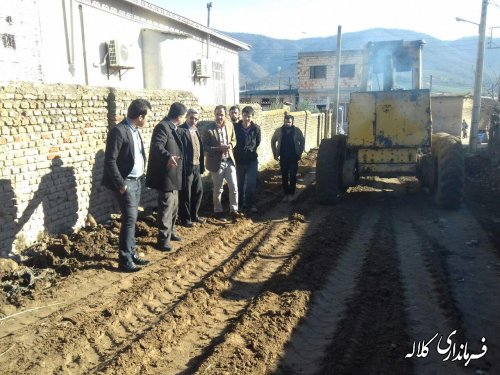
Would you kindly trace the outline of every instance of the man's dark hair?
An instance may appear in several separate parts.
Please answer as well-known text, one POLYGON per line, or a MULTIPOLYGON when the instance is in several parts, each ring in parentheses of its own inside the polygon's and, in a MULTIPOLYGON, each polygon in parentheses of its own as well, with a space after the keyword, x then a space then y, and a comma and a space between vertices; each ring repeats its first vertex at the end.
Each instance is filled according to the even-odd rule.
POLYGON ((236 105, 232 105, 234 106, 231 106, 229 110, 230 112, 234 110, 238 110, 239 112, 239 107, 236 105))
POLYGON ((245 106, 242 111, 242 113, 245 113, 252 116, 254 115, 254 109, 250 106, 245 106))
POLYGON ((151 111, 151 105, 148 100, 142 99, 136 99, 131 102, 131 103, 128 108, 127 113, 127 118, 132 119, 132 120, 137 119, 140 115, 145 116, 147 113, 149 108, 151 111))
POLYGON ((292 125, 294 121, 294 116, 290 114, 286 114, 284 117, 284 121, 285 120, 291 119, 292 121, 292 125))
POLYGON ((176 119, 177 117, 185 115, 187 111, 187 107, 183 104, 179 102, 174 102, 170 107, 168 112, 167 117, 170 120, 176 119))
POLYGON ((226 115, 228 112, 227 113, 227 109, 225 105, 217 105, 214 110, 214 114, 217 110, 222 109, 223 109, 226 115))

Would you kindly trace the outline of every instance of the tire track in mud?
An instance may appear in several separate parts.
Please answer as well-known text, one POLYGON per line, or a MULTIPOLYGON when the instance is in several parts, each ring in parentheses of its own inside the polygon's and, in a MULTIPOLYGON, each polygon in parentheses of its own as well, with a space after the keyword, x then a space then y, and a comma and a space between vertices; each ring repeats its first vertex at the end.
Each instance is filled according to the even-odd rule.
MULTIPOLYGON (((401 261, 401 270, 405 292, 407 311, 411 341, 406 346, 407 354, 415 353, 411 356, 416 374, 433 374, 454 375, 470 373, 468 369, 463 367, 463 363, 451 362, 443 362, 444 357, 438 355, 436 348, 439 338, 437 336, 430 344, 429 341, 437 334, 442 335, 445 340, 455 328, 458 332, 464 327, 460 312, 457 308, 448 286, 448 271, 445 263, 447 258, 446 251, 437 247, 435 241, 429 240, 422 227, 416 224, 415 212, 419 211, 415 207, 407 208, 393 209, 395 220, 398 224, 395 228, 397 240, 397 248, 399 252, 401 261), (423 341, 428 343, 429 351, 427 357, 417 357, 413 345, 423 341)), ((418 213, 421 222, 423 217, 429 217, 418 213)))
POLYGON ((210 278, 196 289, 191 292, 193 300, 190 295, 172 311, 172 317, 185 316, 184 312, 197 310, 195 316, 203 316, 203 320, 189 319, 182 322, 172 320, 168 317, 164 319, 149 332, 110 362, 97 368, 98 372, 111 373, 119 373, 121 368, 125 368, 134 373, 192 373, 209 353, 222 341, 234 322, 248 307, 254 298, 258 298, 265 292, 264 287, 269 279, 294 257, 297 250, 297 245, 306 230, 321 221, 323 214, 316 211, 310 223, 305 221, 302 215, 291 215, 290 219, 282 219, 288 212, 288 206, 283 206, 270 216, 278 220, 267 221, 264 225, 262 238, 253 240, 247 245, 252 249, 242 250, 252 254, 234 268, 229 269, 210 278), (138 355, 144 347, 149 351, 138 355), (167 355, 155 355, 160 352, 167 355), (179 308, 183 313, 176 313, 179 308))
MULTIPOLYGON (((95 272, 91 274, 93 284, 89 284, 87 272, 76 272, 71 277, 58 280, 56 284, 47 289, 47 294, 37 295, 37 299, 34 305, 36 308, 42 303, 46 305, 56 304, 54 307, 46 308, 35 311, 29 314, 24 315, 22 321, 8 321, 13 324, 0 326, 0 340, 9 335, 15 335, 17 331, 31 324, 36 325, 45 324, 44 319, 50 320, 52 316, 57 314, 60 309, 66 314, 71 314, 72 306, 78 306, 81 300, 89 296, 94 296, 98 295, 109 288, 115 291, 116 286, 121 284, 128 285, 126 281, 133 277, 140 277, 143 273, 131 275, 116 271, 115 265, 117 260, 111 257, 108 262, 114 266, 107 265, 98 267, 104 270, 98 273, 95 272), (104 271, 107 268, 113 272, 108 272, 104 271)), ((216 231, 218 226, 213 224, 213 220, 209 219, 209 223, 198 228, 195 232, 193 237, 192 232, 183 239, 181 249, 186 248, 191 244, 200 241, 209 233, 216 231)), ((154 250, 149 249, 147 256, 152 262, 162 262, 162 260, 167 258, 172 259, 172 254, 165 255, 154 250)), ((150 237, 156 237, 156 223, 155 219, 142 218, 141 224, 143 226, 147 225, 151 233, 150 237)), ((153 245, 151 242, 147 242, 144 238, 147 234, 137 235, 137 242, 141 252, 141 247, 153 245)), ((118 238, 118 235, 110 231, 108 235, 112 238, 118 238)), ((183 228, 178 228, 178 231, 183 235, 188 231, 183 228)), ((26 308, 34 307, 27 303, 26 308)), ((148 267, 145 272, 149 271, 152 267, 148 267)), ((97 234, 101 235, 103 233, 93 232, 97 234)))
MULTIPOLYGON (((457 331, 451 340, 458 345, 468 343, 468 353, 482 353, 483 337, 487 340, 488 352, 483 358, 470 362, 468 367, 464 367, 465 359, 448 364, 453 374, 470 373, 475 370, 484 373, 497 373, 499 369, 500 349, 498 338, 500 334, 500 323, 498 319, 498 308, 500 308, 500 299, 498 295, 485 292, 499 284, 500 278, 493 266, 500 264, 494 247, 473 217, 466 208, 456 211, 438 211, 439 219, 434 220, 440 225, 427 225, 423 222, 412 221, 412 226, 419 237, 421 249, 426 268, 433 279, 433 291, 438 295, 439 303, 435 304, 440 307, 446 319, 444 326, 438 331, 444 341, 453 330, 457 331), (480 237, 485 239, 478 248, 473 245, 468 240, 480 237)), ((443 361, 445 356, 435 357, 435 362, 443 361)))
POLYGON ((399 254, 395 251, 396 242, 394 232, 394 220, 391 210, 386 203, 377 202, 372 205, 371 210, 380 210, 380 218, 374 228, 374 235, 368 238, 369 243, 365 260, 362 266, 361 274, 356 283, 356 293, 347 303, 347 308, 333 335, 331 343, 327 349, 320 372, 328 374, 365 374, 372 373, 376 368, 376 373, 391 374, 413 374, 412 362, 405 359, 407 345, 409 338, 405 330, 407 326, 404 305, 404 293, 401 279, 399 254))
MULTIPOLYGON (((181 252, 171 255, 167 255, 137 274, 123 276, 117 281, 109 283, 103 287, 87 294, 84 298, 74 301, 24 328, 9 332, 0 340, 0 348, 9 348, 0 360, 0 370, 29 373, 78 373, 85 372, 110 361, 118 353, 125 351, 132 343, 146 334, 150 328, 172 311, 182 301, 189 298, 190 292, 203 283, 209 293, 216 288, 216 283, 210 277, 221 270, 225 272, 239 265, 248 254, 242 254, 246 244, 259 234, 265 225, 261 223, 253 223, 249 220, 242 220, 235 224, 207 230, 204 236, 198 236, 180 248, 181 252), (30 353, 30 357, 25 357, 22 353, 30 353)), ((279 197, 274 193, 266 202, 276 203, 279 197)))
POLYGON ((51 319, 46 319, 34 329, 30 327, 4 339, 1 346, 14 347, 0 361, 0 370, 29 373, 82 373, 104 361, 112 355, 123 350, 161 320, 200 283, 234 263, 239 264, 249 256, 246 245, 262 236, 263 224, 252 224, 246 219, 234 225, 217 229, 201 243, 192 243, 182 248, 181 252, 157 262, 140 273, 123 279, 111 286, 110 290, 96 292, 70 306, 51 315, 51 319), (22 356, 27 350, 30 354, 29 358, 22 356), (76 355, 64 355, 71 352, 76 355))
POLYGON ((425 267, 433 282, 431 288, 438 296, 437 305, 443 310, 446 319, 460 334, 462 341, 465 337, 465 328, 461 311, 458 307, 454 295, 450 281, 450 274, 448 264, 448 259, 451 253, 438 239, 431 236, 425 231, 423 227, 412 220, 411 225, 413 230, 418 238, 418 243, 422 254, 425 267))
POLYGON ((329 270, 336 265, 348 241, 357 227, 364 208, 362 204, 341 204, 335 207, 317 206, 310 201, 306 201, 303 206, 311 209, 309 215, 311 219, 321 212, 321 217, 316 218, 317 223, 311 225, 300 241, 296 255, 288 260, 274 276, 268 280, 266 291, 253 300, 221 342, 201 363, 195 374, 247 374, 282 373, 283 364, 281 363, 287 349, 286 345, 291 340, 293 332, 308 312, 311 294, 327 283, 329 270))
POLYGON ((378 219, 378 213, 371 211, 363 216, 357 230, 343 251, 338 260, 328 275, 325 284, 319 289, 313 292, 311 304, 307 314, 295 330, 280 365, 282 373, 309 374, 317 374, 321 369, 321 362, 325 354, 325 351, 330 344, 334 333, 346 307, 346 301, 354 294, 355 280, 359 275, 363 261, 366 255, 368 242, 365 238, 374 236, 374 225, 378 219))

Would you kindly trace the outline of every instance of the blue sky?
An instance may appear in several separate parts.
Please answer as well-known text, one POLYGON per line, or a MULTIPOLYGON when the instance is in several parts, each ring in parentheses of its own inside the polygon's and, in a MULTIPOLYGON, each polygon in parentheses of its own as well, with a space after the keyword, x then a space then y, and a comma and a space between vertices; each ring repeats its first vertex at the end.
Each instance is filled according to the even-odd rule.
MULTIPOLYGON (((476 23, 480 22, 482 0, 317 0, 288 0, 284 1, 260 0, 212 0, 210 19, 210 26, 226 32, 243 32, 260 34, 275 38, 292 39, 336 35, 338 25, 342 25, 342 33, 358 31, 377 27, 397 29, 407 29, 425 33, 442 40, 453 40, 468 36, 476 36, 479 28, 474 24, 456 21, 454 17, 460 17, 476 23)), ((168 10, 206 25, 207 21, 207 0, 147 0, 168 10)), ((489 0, 487 27, 500 26, 500 0, 489 0)), ((500 28, 494 30, 494 37, 500 37, 500 28)))

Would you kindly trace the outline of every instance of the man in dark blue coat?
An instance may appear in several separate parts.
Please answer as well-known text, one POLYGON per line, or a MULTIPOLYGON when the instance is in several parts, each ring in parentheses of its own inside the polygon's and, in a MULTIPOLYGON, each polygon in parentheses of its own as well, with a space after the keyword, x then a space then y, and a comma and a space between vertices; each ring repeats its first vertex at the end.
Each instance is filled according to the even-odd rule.
POLYGON ((158 194, 158 216, 157 220, 159 229, 157 247, 160 251, 171 252, 173 251, 169 241, 180 241, 181 237, 175 233, 175 223, 178 211, 178 191, 182 189, 182 157, 183 149, 181 137, 177 128, 184 120, 187 108, 181 103, 175 101, 171 106, 167 115, 154 129, 151 140, 149 160, 146 177, 146 186, 157 190, 158 194))
POLYGON ((199 209, 201 204, 203 193, 203 186, 201 176, 205 172, 204 161, 204 150, 200 134, 197 128, 197 124, 199 120, 199 112, 192 108, 187 111, 186 118, 186 122, 179 127, 183 130, 182 138, 184 151, 183 158, 184 171, 183 182, 183 186, 179 196, 179 215, 181 224, 187 227, 193 227, 193 222, 204 223, 205 219, 199 217, 199 209))
POLYGON ((149 102, 143 99, 137 99, 132 101, 128 109, 126 118, 109 132, 107 137, 104 161, 104 168, 102 184, 115 192, 121 211, 121 225, 119 239, 119 268, 125 272, 135 272, 140 270, 139 265, 145 265, 150 262, 141 258, 135 253, 135 227, 141 195, 141 183, 144 173, 146 158, 142 138, 139 131, 146 123, 146 115, 151 106, 149 102))

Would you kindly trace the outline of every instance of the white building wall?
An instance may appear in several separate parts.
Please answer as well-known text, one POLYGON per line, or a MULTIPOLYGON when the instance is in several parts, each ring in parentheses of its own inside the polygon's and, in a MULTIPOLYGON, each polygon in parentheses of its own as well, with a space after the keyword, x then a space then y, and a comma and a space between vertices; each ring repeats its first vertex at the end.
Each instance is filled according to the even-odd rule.
POLYGON ((85 84, 95 86, 110 86, 128 88, 143 88, 143 81, 142 61, 140 49, 140 37, 141 23, 116 15, 109 11, 74 0, 68 0, 55 2, 51 0, 38 0, 40 4, 40 20, 42 27, 42 42, 41 47, 43 79, 47 83, 70 83, 85 84), (106 60, 106 45, 112 38, 123 42, 129 49, 131 56, 129 64, 133 69, 122 71, 123 75, 121 80, 116 70, 111 68, 109 80, 107 75, 106 60), (85 43, 85 51, 82 44, 85 43))
POLYGON ((19 22, 8 25, 0 20, 0 33, 17 32, 17 49, 12 51, 6 49, 0 43, 0 64, 7 67, 8 75, 2 75, 1 81, 15 80, 51 83, 67 83, 97 86, 108 86, 133 89, 148 88, 186 90, 194 93, 201 104, 228 104, 237 103, 239 99, 239 68, 237 46, 213 37, 209 50, 210 59, 224 67, 224 81, 217 81, 214 77, 197 79, 194 75, 195 61, 207 55, 207 33, 196 27, 166 18, 125 0, 19 0, 0 3, 0 15, 12 13, 19 22), (113 39, 126 46, 131 57, 126 64, 134 69, 106 68, 107 43, 113 39))
POLYGON ((144 63, 145 87, 149 89, 171 88, 174 89, 188 89, 192 84, 194 71, 193 64, 193 56, 198 55, 194 51, 199 47, 197 42, 186 36, 175 35, 159 31, 148 29, 142 30, 143 51, 142 49, 144 63))

